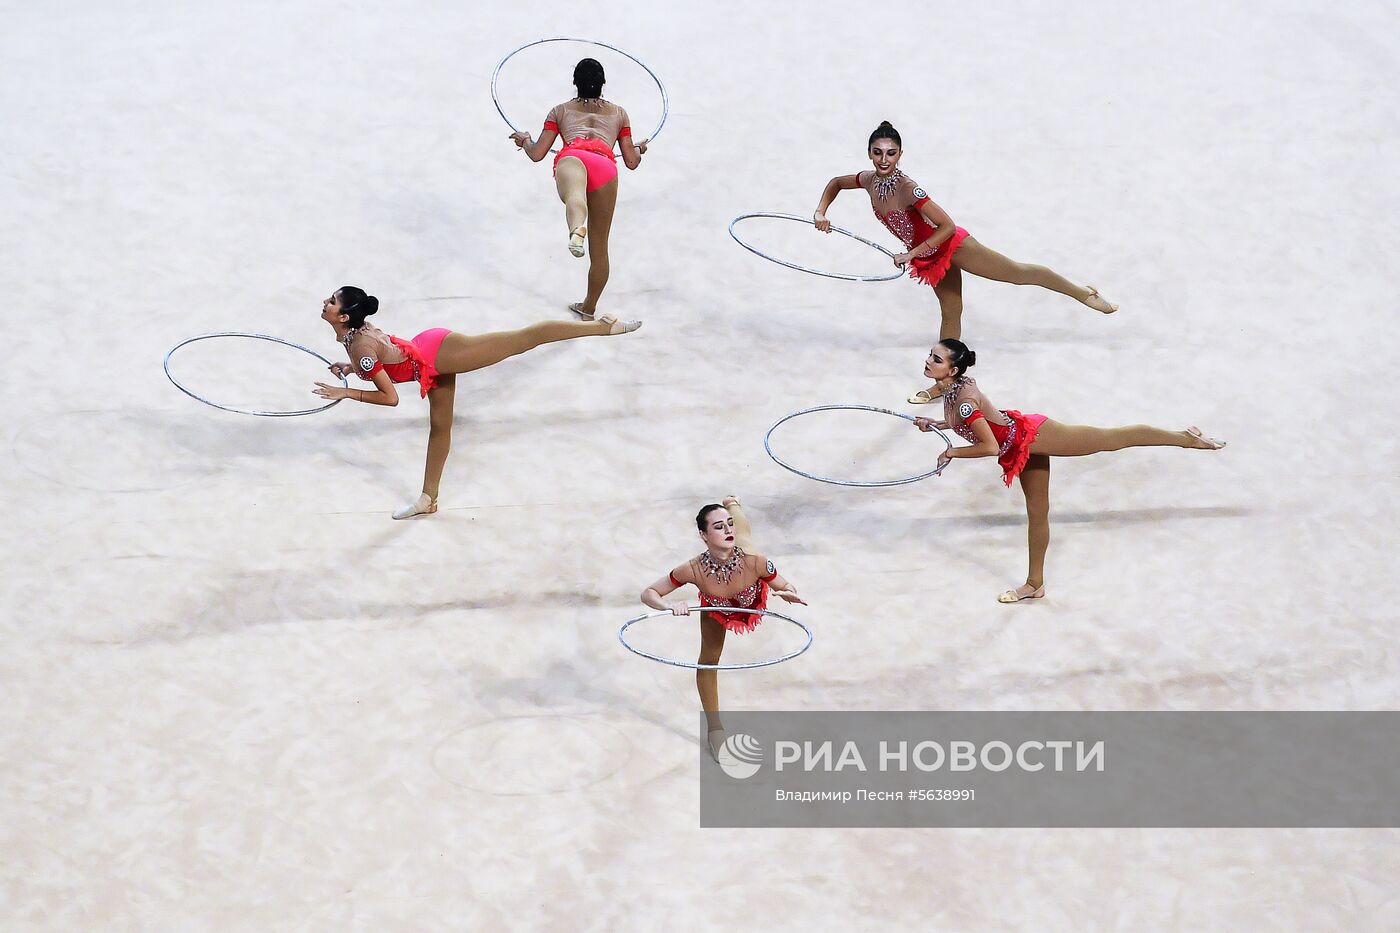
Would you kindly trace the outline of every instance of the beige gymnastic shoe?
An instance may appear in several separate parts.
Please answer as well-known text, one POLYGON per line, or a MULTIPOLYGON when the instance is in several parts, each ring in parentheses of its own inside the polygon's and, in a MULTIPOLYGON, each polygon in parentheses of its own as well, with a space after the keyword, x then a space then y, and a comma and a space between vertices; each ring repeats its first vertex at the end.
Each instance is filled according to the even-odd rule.
POLYGON ((581 225, 573 230, 570 234, 568 244, 568 248, 571 255, 577 258, 583 257, 585 253, 584 243, 587 235, 587 225, 581 225))
POLYGON ((597 322, 610 324, 610 329, 608 335, 617 335, 630 333, 638 329, 642 326, 642 322, 638 321, 621 321, 615 315, 609 314, 606 314, 596 317, 597 322))
POLYGON ((1194 438, 1199 442, 1194 449, 1220 450, 1227 446, 1227 442, 1205 436, 1199 427, 1193 426, 1187 429, 1187 434, 1194 438))
POLYGON ((392 515, 393 519, 398 520, 408 519, 418 515, 431 514, 435 513, 438 508, 437 500, 423 493, 412 503, 396 511, 392 515))
POLYGON ((726 732, 721 728, 708 731, 707 742, 713 760, 718 764, 720 763, 720 752, 723 746, 726 736, 726 732))
POLYGON ((949 387, 940 387, 936 384, 928 388, 919 390, 913 395, 907 398, 907 402, 914 405, 929 404, 943 398, 949 387))
POLYGON ((1089 293, 1083 303, 1092 308, 1099 311, 1104 314, 1110 314, 1115 312, 1119 309, 1118 305, 1109 302, 1101 296, 1096 288, 1088 285, 1089 293))
POLYGON ((1039 599, 1045 597, 1045 588, 1043 584, 1038 587, 1032 587, 1027 583, 999 594, 998 603, 1011 604, 1026 600, 1039 599))
POLYGON ((584 310, 583 307, 583 302, 576 302, 568 305, 568 310, 573 313, 578 315, 583 319, 589 321, 595 320, 595 314, 584 310))

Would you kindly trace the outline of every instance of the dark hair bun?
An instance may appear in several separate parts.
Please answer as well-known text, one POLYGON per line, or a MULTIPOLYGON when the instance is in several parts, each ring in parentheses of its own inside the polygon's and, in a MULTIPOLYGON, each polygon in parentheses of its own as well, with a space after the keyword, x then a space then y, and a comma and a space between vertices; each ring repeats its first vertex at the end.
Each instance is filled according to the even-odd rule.
POLYGON ((868 147, 873 146, 876 140, 881 139, 891 139, 898 146, 902 148, 902 140, 898 131, 888 120, 883 120, 870 135, 868 142, 868 147))
POLYGON ((362 317, 367 317, 376 313, 379 306, 379 302, 376 296, 367 295, 357 303, 355 307, 358 314, 362 317))
POLYGON ((593 58, 584 58, 577 63, 573 73, 573 82, 581 99, 591 99, 600 97, 602 87, 605 82, 605 73, 602 64, 593 58))
POLYGON ((965 360, 963 365, 966 367, 971 367, 975 365, 976 359, 976 352, 970 349, 967 352, 965 360))

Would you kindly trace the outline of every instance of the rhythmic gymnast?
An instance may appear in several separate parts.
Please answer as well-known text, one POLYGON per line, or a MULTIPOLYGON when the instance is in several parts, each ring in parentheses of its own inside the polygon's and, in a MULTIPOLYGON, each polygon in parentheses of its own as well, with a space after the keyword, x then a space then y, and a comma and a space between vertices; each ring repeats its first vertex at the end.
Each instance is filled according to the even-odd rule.
MULTIPOLYGON (((925 191, 897 168, 903 152, 900 133, 886 120, 869 137, 868 154, 875 170, 832 178, 826 185, 814 215, 815 228, 828 234, 832 226, 825 213, 840 191, 861 188, 869 195, 875 215, 905 245, 906 251, 894 257, 895 265, 908 269, 910 277, 932 286, 941 308, 940 338, 960 338, 963 305, 961 272, 1017 285, 1035 285, 1065 294, 1106 315, 1119 309, 1090 286, 1078 286, 1044 266, 1017 262, 982 245, 963 228, 957 226, 944 209, 931 201, 925 191)), ((921 390, 907 400, 913 404, 926 404, 939 397, 929 389, 921 390)))
POLYGON ((595 317, 597 304, 610 275, 608 241, 617 197, 618 175, 612 146, 619 143, 623 160, 629 171, 638 168, 649 141, 633 144, 629 114, 621 107, 600 97, 605 79, 603 65, 591 58, 579 60, 572 77, 579 96, 549 110, 538 142, 531 139, 529 133, 517 132, 509 137, 535 162, 541 161, 559 136, 566 142, 554 159, 554 173, 558 195, 565 206, 569 253, 576 257, 584 256, 584 238, 588 238, 590 263, 586 298, 568 307, 588 321, 595 317))
MULTIPOLYGON (((691 614, 685 600, 668 603, 662 598, 687 583, 698 587, 701 605, 765 610, 769 591, 788 602, 806 605, 790 582, 779 575, 771 560, 752 552, 752 529, 737 498, 729 495, 721 504, 706 504, 695 517, 699 535, 707 549, 646 589, 641 595, 641 602, 655 610, 668 610, 678 616, 691 614)), ((727 632, 748 633, 763 620, 760 614, 708 612, 700 614, 701 647, 698 664, 719 664, 727 632)), ((724 737, 719 711, 717 670, 696 670, 696 685, 707 721, 709 747, 716 760, 724 737)))
POLYGON ((1049 542, 1049 495, 1050 457, 1081 456, 1136 447, 1161 446, 1210 450, 1224 449, 1226 443, 1206 437, 1196 426, 1178 432, 1142 425, 1112 428, 1066 425, 1038 414, 1025 414, 1012 410, 1000 411, 991 404, 965 370, 975 364, 976 354, 958 339, 946 338, 932 349, 924 367, 924 375, 935 380, 934 388, 944 399, 945 419, 916 418, 915 425, 923 431, 952 429, 973 446, 952 448, 939 457, 939 466, 954 458, 997 457, 1007 486, 1018 477, 1027 503, 1029 566, 1026 583, 998 595, 998 601, 1006 604, 1045 596, 1044 562, 1049 542))
POLYGON ((321 317, 333 327, 338 341, 347 349, 351 362, 331 364, 333 374, 342 378, 352 372, 375 385, 372 390, 317 383, 313 393, 326 399, 348 399, 391 407, 399 404, 395 383, 417 382, 429 404, 430 428, 422 493, 416 501, 393 513, 394 520, 437 512, 440 480, 450 450, 456 375, 484 368, 547 343, 594 335, 617 335, 632 332, 642 325, 637 321, 622 322, 607 314, 592 322, 557 321, 537 323, 518 330, 468 335, 441 328, 429 329, 409 340, 387 334, 365 321, 378 310, 378 299, 355 286, 343 286, 323 302, 321 317))

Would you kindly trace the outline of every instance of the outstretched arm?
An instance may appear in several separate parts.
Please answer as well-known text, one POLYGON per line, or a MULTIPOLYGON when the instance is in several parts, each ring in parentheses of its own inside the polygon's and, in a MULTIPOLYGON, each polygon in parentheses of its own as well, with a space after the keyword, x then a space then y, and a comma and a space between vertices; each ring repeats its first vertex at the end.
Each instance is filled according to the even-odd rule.
POLYGON ((858 173, 853 175, 833 177, 827 184, 814 214, 814 223, 818 230, 829 234, 831 227, 830 221, 825 217, 825 212, 841 190, 849 190, 859 188, 858 173))
POLYGON ((318 382, 313 392, 320 397, 330 399, 351 399, 362 402, 390 407, 395 407, 399 400, 395 387, 387 372, 381 369, 373 375, 374 390, 370 390, 352 387, 334 386, 318 382))
POLYGON ((795 586, 780 574, 776 574, 770 582, 770 586, 774 594, 790 603, 797 603, 803 605, 809 605, 798 596, 795 586))

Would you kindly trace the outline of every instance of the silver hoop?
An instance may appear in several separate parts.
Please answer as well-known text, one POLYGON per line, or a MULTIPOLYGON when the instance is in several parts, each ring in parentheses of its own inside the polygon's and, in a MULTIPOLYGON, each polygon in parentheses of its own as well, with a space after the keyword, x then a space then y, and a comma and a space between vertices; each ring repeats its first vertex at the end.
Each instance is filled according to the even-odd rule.
MULTIPOLYGON (((792 472, 809 479, 831 484, 855 487, 888 487, 912 483, 940 474, 946 466, 946 462, 927 472, 905 478, 888 481, 850 481, 820 476, 808 473, 783 460, 772 451, 770 443, 771 434, 782 424, 801 415, 828 410, 855 410, 872 411, 905 419, 912 422, 916 420, 915 416, 878 407, 862 405, 824 405, 805 409, 789 414, 772 425, 764 436, 764 448, 773 461, 792 472)), ((934 432, 945 442, 945 451, 952 449, 951 442, 944 432, 935 428, 934 432)))
POLYGON ((706 664, 678 661, 642 651, 629 643, 625 636, 627 629, 638 622, 661 616, 673 615, 670 610, 658 610, 629 620, 623 624, 618 634, 619 642, 628 650, 644 658, 677 667, 700 670, 744 670, 774 665, 794 658, 806 652, 813 642, 812 632, 805 624, 784 614, 768 609, 748 609, 717 606, 689 606, 691 612, 705 612, 738 613, 773 616, 792 623, 802 630, 806 636, 805 642, 799 649, 777 658, 740 664, 706 664))
MULTIPOLYGON (((326 404, 316 408, 294 411, 266 411, 242 409, 219 404, 197 394, 179 382, 172 374, 170 368, 170 360, 174 353, 187 344, 203 340, 222 337, 242 337, 264 340, 277 343, 300 350, 318 358, 329 366, 334 363, 316 351, 302 345, 277 337, 263 334, 240 332, 219 332, 195 336, 184 340, 177 344, 165 355, 163 366, 166 376, 175 387, 187 395, 214 408, 235 413, 266 417, 287 417, 311 414, 324 411, 338 403, 344 399, 331 400, 326 404)), ((345 377, 340 376, 342 386, 348 388, 348 382, 345 377)))
MULTIPOLYGON (((597 40, 575 37, 555 36, 534 40, 518 47, 502 58, 493 71, 490 83, 490 90, 493 103, 503 119, 514 132, 525 132, 515 125, 506 114, 501 106, 497 92, 497 81, 500 70, 508 60, 526 48, 545 43, 563 41, 590 44, 611 50, 620 54, 638 64, 655 82, 661 94, 663 108, 660 121, 653 132, 645 139, 648 143, 656 138, 665 124, 668 115, 669 103, 668 97, 664 84, 652 69, 639 59, 624 50, 597 40)), ((551 152, 559 151, 551 148, 551 152)))
MULTIPOLYGON (((754 254, 783 266, 800 271, 831 278, 850 281, 888 281, 900 278, 906 273, 900 268, 890 274, 863 276, 828 272, 808 267, 772 256, 743 241, 735 232, 734 227, 741 220, 764 217, 789 220, 806 223, 815 226, 815 222, 809 218, 798 215, 774 212, 755 212, 738 215, 730 223, 728 229, 731 236, 737 243, 754 254)), ((873 248, 893 259, 895 255, 883 246, 846 229, 832 225, 831 230, 849 237, 873 248)))

